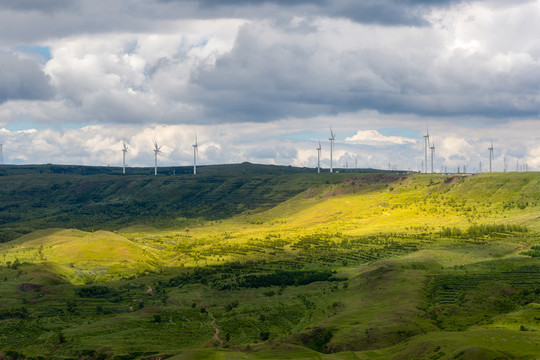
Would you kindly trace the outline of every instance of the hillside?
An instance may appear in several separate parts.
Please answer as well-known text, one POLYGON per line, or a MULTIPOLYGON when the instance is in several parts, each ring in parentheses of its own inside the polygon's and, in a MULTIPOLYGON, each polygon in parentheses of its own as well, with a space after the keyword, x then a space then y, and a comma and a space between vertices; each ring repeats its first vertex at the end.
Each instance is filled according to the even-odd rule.
POLYGON ((100 229, 113 230, 133 224, 146 224, 156 227, 171 227, 194 222, 200 219, 222 219, 252 209, 272 207, 305 190, 313 185, 343 179, 346 174, 322 174, 318 176, 310 169, 244 163, 236 165, 201 166, 198 176, 191 174, 192 168, 160 168, 160 176, 153 176, 153 169, 128 169, 128 174, 123 176, 119 168, 47 165, 33 166, 0 166, 0 241, 8 241, 34 230, 52 227, 75 228, 91 231, 100 229))
MULTIPOLYGON (((236 176, 247 179, 236 191, 226 187, 214 187, 214 197, 226 200, 231 190, 256 204, 215 217, 200 215, 197 221, 182 220, 160 230, 147 224, 122 220, 123 227, 112 232, 53 228, 36 231, 0 246, 3 256, 0 287, 0 352, 17 356, 54 358, 119 359, 167 358, 176 359, 413 359, 535 359, 540 341, 540 227, 540 173, 517 173, 468 175, 380 174, 276 174, 261 185, 261 175, 236 176), (283 188, 295 189, 284 193, 283 188)), ((171 179, 180 192, 189 193, 180 177, 171 179)), ((148 184, 158 195, 164 185, 148 184)))

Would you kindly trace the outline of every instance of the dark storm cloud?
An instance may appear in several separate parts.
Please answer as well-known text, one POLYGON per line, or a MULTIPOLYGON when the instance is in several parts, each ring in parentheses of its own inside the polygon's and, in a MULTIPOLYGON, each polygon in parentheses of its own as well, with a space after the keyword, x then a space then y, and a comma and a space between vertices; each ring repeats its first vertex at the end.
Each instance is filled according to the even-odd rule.
POLYGON ((50 99, 53 95, 53 90, 49 83, 49 78, 43 73, 35 62, 25 59, 21 59, 11 54, 0 52, 0 103, 10 100, 37 100, 50 99))

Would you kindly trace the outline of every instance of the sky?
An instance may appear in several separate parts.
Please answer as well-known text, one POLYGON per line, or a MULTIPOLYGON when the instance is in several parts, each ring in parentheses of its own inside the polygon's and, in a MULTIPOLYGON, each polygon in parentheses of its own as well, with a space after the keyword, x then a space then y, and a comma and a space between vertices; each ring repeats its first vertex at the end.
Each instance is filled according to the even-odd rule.
POLYGON ((127 166, 154 166, 153 139, 161 146, 160 166, 192 165, 195 136, 201 165, 245 162, 316 167, 318 141, 322 149, 322 167, 330 167, 330 126, 336 135, 333 162, 334 167, 422 170, 425 154, 424 134, 429 130, 430 146, 434 146, 434 171, 489 171, 489 148, 493 140, 493 171, 540 170, 540 0, 430 0, 27 0, 1 0, 0 5, 0 135, 4 164, 37 164, 42 163, 122 166, 122 142, 128 145, 127 166))

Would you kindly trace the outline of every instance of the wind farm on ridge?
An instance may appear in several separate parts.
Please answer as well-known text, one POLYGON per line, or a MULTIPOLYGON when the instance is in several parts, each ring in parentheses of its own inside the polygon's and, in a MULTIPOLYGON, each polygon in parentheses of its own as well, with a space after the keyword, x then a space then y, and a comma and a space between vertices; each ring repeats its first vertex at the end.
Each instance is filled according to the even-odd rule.
MULTIPOLYGON (((424 140, 424 159, 420 163, 417 172, 430 173, 467 173, 467 164, 455 168, 451 170, 447 166, 441 167, 439 171, 436 170, 435 157, 435 142, 429 132, 429 128, 426 128, 426 132, 423 136, 424 140)), ((336 135, 331 126, 330 128, 329 145, 329 160, 328 173, 334 173, 336 169, 334 162, 336 135)), ((195 133, 193 148, 193 174, 196 175, 199 156, 199 142, 195 133)), ((158 157, 162 152, 162 146, 158 146, 157 139, 153 139, 152 142, 154 146, 153 150, 154 154, 154 175, 158 175, 158 157)), ((319 174, 323 169, 321 165, 323 159, 322 146, 320 140, 317 140, 318 146, 314 149, 317 151, 316 170, 319 174)), ((126 174, 126 154, 128 151, 127 143, 123 140, 122 145, 122 173, 126 174)), ((493 142, 491 138, 488 156, 489 162, 489 172, 493 172, 494 149, 493 142)), ((526 163, 520 167, 519 160, 516 164, 516 172, 521 171, 528 171, 528 166, 526 163)), ((408 170, 405 170, 405 166, 394 166, 393 170, 389 164, 389 170, 411 171, 410 166, 408 170)), ((469 173, 482 173, 482 161, 480 161, 478 168, 473 171, 469 171, 469 173)), ((354 168, 358 170, 358 155, 356 155, 354 160, 355 164, 354 168)), ((506 157, 504 160, 504 172, 507 171, 506 157)), ((339 167, 337 168, 348 169, 348 164, 339 167)), ((0 156, 2 149, 0 144, 0 156)))

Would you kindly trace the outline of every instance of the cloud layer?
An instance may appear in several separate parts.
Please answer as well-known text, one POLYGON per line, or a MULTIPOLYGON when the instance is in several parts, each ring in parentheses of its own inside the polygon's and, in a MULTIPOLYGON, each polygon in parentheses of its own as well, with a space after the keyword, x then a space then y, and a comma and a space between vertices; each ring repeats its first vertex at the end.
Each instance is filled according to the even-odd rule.
MULTIPOLYGON (((13 141, 27 141, 53 149, 67 146, 85 150, 70 157, 59 153, 57 162, 101 163, 110 157, 121 138, 151 136, 161 127, 176 135, 165 142, 187 141, 193 128, 208 138, 208 162, 252 161, 313 166, 312 144, 331 126, 342 130, 343 160, 351 165, 361 151, 364 163, 383 168, 393 162, 399 167, 418 167, 423 158, 422 131, 428 123, 440 132, 437 153, 440 163, 454 167, 461 161, 479 167, 479 157, 465 154, 474 151, 481 153, 487 139, 493 136, 509 158, 537 164, 538 138, 531 129, 538 127, 540 104, 540 3, 536 1, 502 2, 442 0, 325 1, 181 0, 106 0, 5 1, 0 4, 0 21, 5 29, 0 36, 0 129, 0 142, 19 153, 10 155, 13 162, 53 162, 17 145, 13 141), (236 129, 238 137, 218 136, 223 128, 236 129), (496 129, 516 129, 513 139, 496 129), (390 128, 402 129, 392 136, 382 134, 390 128), (108 133, 106 129, 122 129, 123 134, 108 133), (528 129, 517 130, 515 124, 527 124, 528 129), (403 160, 390 158, 401 151, 403 160), (18 132, 36 128, 36 132, 18 132)), ((170 145, 171 151, 164 161, 182 162, 187 153, 178 146, 170 145)), ((139 164, 147 163, 133 154, 139 164)))

